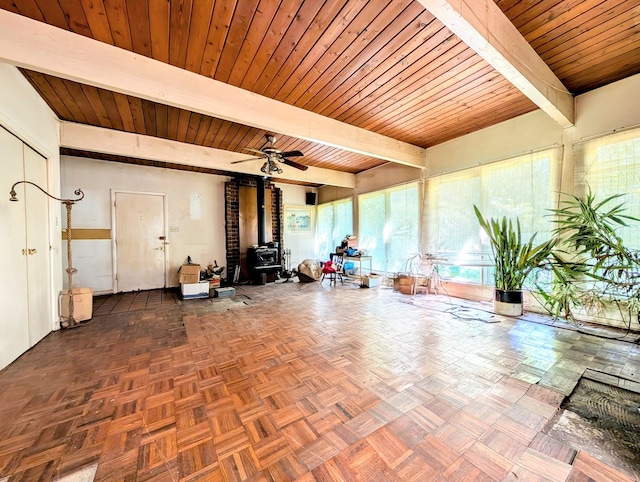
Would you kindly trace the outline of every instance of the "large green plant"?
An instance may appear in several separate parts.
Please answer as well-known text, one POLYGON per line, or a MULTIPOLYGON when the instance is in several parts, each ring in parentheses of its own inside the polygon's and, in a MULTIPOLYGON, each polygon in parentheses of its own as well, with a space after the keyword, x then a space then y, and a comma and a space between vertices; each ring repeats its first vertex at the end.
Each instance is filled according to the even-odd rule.
POLYGON ((486 219, 474 204, 474 210, 480 225, 488 236, 494 258, 495 268, 495 286, 497 290, 512 291, 521 290, 526 279, 533 270, 546 265, 555 245, 555 239, 549 240, 534 246, 535 233, 526 241, 522 240, 521 230, 519 220, 514 225, 512 221, 504 217, 500 219, 486 219))
POLYGON ((550 210, 555 218, 556 227, 554 234, 558 245, 563 244, 565 249, 555 252, 552 266, 554 277, 550 291, 539 286, 538 291, 543 299, 546 309, 553 315, 573 320, 575 308, 582 308, 589 312, 596 313, 611 304, 619 304, 622 300, 631 312, 637 313, 640 306, 640 279, 638 272, 640 265, 638 251, 627 248, 618 233, 619 229, 638 219, 625 214, 624 203, 612 204, 623 196, 619 193, 598 202, 590 188, 583 200, 577 196, 564 194, 559 209, 550 210))

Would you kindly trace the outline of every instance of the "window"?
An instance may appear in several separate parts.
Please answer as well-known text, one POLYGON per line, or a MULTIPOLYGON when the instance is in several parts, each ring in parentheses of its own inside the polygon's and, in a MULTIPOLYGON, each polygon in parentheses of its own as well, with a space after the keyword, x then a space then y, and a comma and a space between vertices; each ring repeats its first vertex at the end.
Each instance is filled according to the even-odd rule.
MULTIPOLYGON (((597 201, 602 201, 612 195, 623 193, 623 197, 612 203, 611 207, 623 201, 625 205, 627 215, 640 217, 640 128, 612 135, 574 145, 573 157, 575 170, 576 195, 581 197, 588 193, 589 186, 597 201)), ((623 228, 617 233, 628 247, 634 249, 640 249, 640 231, 637 225, 632 223, 629 227, 623 228)))
POLYGON ((411 183, 406 185, 366 194, 360 195, 358 200, 359 212, 358 247, 366 251, 367 255, 372 255, 372 268, 379 271, 390 272, 402 271, 406 266, 406 261, 420 251, 419 244, 419 192, 418 183, 411 183))
POLYGON ((330 253, 334 252, 336 247, 340 245, 345 236, 353 234, 353 206, 352 199, 347 199, 318 205, 316 230, 315 251, 317 259, 329 259, 330 253))
POLYGON ((427 248, 429 252, 448 259, 448 263, 441 267, 440 274, 446 278, 477 283, 492 282, 490 270, 491 251, 487 241, 483 242, 479 225, 473 209, 475 203, 485 217, 499 217, 506 216, 520 221, 523 239, 527 239, 535 232, 538 243, 548 239, 553 226, 548 210, 555 207, 554 194, 557 190, 555 174, 559 149, 552 149, 428 179, 426 208, 427 216, 427 248))

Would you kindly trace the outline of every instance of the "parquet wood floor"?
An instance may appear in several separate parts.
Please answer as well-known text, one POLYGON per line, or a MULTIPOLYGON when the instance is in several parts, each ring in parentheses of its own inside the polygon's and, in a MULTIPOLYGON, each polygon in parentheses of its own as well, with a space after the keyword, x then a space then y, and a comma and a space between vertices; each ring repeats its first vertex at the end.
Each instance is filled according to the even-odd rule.
POLYGON ((177 300, 171 292, 157 291, 96 298, 93 321, 77 329, 52 333, 0 373, 0 480, 22 481, 53 480, 97 463, 95 480, 106 481, 290 481, 456 481, 477 480, 626 481, 634 478, 548 436, 542 430, 586 367, 631 377, 640 373, 640 347, 519 320, 491 324, 456 318, 443 311, 445 298, 431 297, 434 303, 409 304, 406 296, 388 290, 289 283, 240 288, 234 300, 177 300))

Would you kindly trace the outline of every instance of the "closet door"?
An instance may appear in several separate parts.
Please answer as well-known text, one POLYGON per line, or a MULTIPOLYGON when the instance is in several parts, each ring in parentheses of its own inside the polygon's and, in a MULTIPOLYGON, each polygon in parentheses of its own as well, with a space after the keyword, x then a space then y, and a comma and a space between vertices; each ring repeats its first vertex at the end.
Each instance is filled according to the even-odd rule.
MULTIPOLYGON (((0 319, 0 368, 4 367, 29 348, 27 271, 26 236, 25 215, 26 211, 25 198, 25 184, 19 184, 16 189, 18 202, 9 202, 9 192, 13 183, 24 178, 23 161, 23 143, 17 138, 0 126, 0 165, 4 174, 0 177, 0 225, 9 228, 0 230, 0 292, 4 293, 0 319)), ((42 275, 49 277, 48 269, 42 275)))
MULTIPOLYGON (((26 209, 26 246, 28 250, 27 259, 28 293, 29 343, 32 347, 52 330, 50 290, 50 248, 48 214, 49 198, 33 186, 26 186, 24 197, 26 209)), ((46 159, 24 144, 24 179, 31 181, 48 191, 46 159)))

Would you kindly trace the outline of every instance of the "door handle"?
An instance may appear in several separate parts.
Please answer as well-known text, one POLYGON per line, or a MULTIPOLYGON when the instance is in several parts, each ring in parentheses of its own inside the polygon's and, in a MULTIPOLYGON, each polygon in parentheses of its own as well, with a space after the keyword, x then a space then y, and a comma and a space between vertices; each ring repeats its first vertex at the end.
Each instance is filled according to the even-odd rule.
POLYGON ((31 255, 35 254, 37 253, 37 249, 33 248, 34 249, 28 249, 28 254, 31 255))
POLYGON ((165 247, 161 246, 157 248, 154 248, 154 250, 159 250, 161 251, 165 249, 163 248, 165 247))

